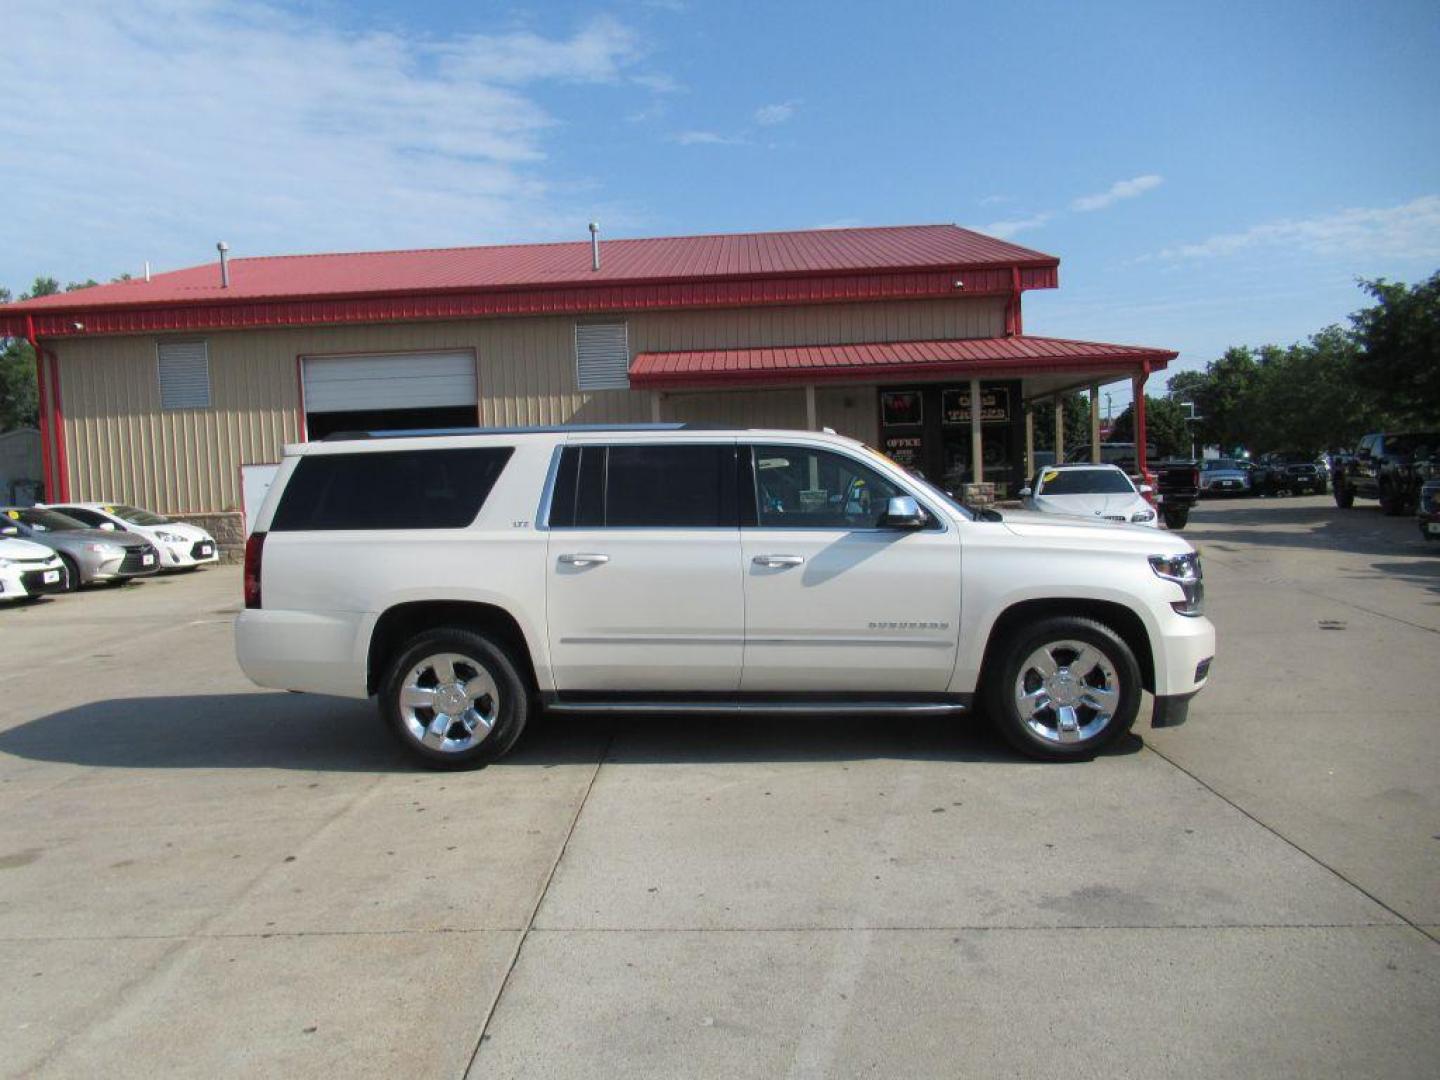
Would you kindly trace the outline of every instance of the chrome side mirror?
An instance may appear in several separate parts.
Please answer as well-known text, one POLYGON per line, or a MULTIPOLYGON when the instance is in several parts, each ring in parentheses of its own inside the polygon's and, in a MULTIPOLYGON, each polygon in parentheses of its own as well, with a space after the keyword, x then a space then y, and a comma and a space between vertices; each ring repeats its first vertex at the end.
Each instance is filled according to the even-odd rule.
POLYGON ((117 527, 114 523, 106 521, 108 522, 103 522, 98 526, 101 530, 108 531, 116 531, 117 527))
POLYGON ((1022 498, 1027 498, 1033 496, 1033 490, 1028 486, 1020 488, 1017 494, 1022 498))
POLYGON ((912 496, 896 496, 889 499, 883 524, 888 527, 903 529, 922 528, 926 523, 926 515, 912 496))
POLYGON ((1153 494, 1155 489, 1151 484, 1141 483, 1138 488, 1140 495, 1146 495, 1153 494))

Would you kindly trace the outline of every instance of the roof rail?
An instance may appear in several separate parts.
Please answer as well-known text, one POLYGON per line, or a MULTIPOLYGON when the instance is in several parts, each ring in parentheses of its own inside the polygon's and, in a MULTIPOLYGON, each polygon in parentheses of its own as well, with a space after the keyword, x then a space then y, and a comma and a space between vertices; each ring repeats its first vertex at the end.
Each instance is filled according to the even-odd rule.
POLYGON ((669 431, 744 430, 738 426, 668 422, 664 423, 593 424, 490 427, 437 428, 373 431, 343 431, 327 434, 315 442, 333 442, 378 439, 445 437, 473 435, 499 435, 583 432, 587 433, 669 431))

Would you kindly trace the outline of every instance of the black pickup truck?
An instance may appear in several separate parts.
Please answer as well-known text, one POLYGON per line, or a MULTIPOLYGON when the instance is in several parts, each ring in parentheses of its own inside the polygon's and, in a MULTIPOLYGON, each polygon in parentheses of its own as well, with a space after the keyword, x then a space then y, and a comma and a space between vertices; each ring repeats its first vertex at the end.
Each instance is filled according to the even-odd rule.
POLYGON ((1418 504, 1420 488, 1440 460, 1440 432, 1369 433, 1360 441, 1355 452, 1336 471, 1333 481, 1334 501, 1339 508, 1350 508, 1356 498, 1377 499, 1383 512, 1391 517, 1413 512, 1418 504))
MULTIPOLYGON (((1155 504, 1166 527, 1178 531, 1186 526, 1190 510, 1199 499, 1199 463, 1192 460, 1158 460, 1153 447, 1147 447, 1147 466, 1155 478, 1155 504)), ((1145 482, 1139 475, 1135 444, 1131 442, 1101 442, 1101 463, 1118 465, 1138 484, 1145 482)), ((1066 462, 1081 463, 1092 460, 1090 444, 1084 444, 1067 451, 1066 462)))
POLYGON ((1327 477, 1324 467, 1317 454, 1299 451, 1281 451, 1262 455, 1257 462, 1257 471, 1254 481, 1256 491, 1261 495, 1276 496, 1282 492, 1324 494, 1327 489, 1327 477))

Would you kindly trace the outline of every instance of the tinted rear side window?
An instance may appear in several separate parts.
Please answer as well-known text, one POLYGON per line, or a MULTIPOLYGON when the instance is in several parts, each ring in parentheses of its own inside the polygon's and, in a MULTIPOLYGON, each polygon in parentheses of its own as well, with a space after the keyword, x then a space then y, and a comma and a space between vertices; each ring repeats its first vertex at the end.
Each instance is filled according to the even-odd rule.
POLYGON ((733 505, 734 446, 611 446, 606 480, 605 521, 606 527, 735 527, 736 521, 733 505))
POLYGON ((274 515, 271 531, 426 529, 464 528, 473 522, 512 452, 512 448, 469 448, 307 456, 298 463, 274 515))
POLYGON ((549 521, 553 527, 731 528, 736 526, 736 451, 733 445, 624 445, 605 447, 567 447, 560 462, 549 521))

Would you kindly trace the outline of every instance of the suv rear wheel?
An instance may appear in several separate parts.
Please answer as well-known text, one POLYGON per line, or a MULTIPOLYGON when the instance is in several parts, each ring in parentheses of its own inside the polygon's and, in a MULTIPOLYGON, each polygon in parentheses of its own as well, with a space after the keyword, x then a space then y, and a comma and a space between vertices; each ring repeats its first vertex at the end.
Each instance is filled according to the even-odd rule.
POLYGON ((478 769, 504 755, 518 740, 529 714, 530 693, 504 647, 484 635, 457 626, 426 631, 410 640, 390 664, 377 699, 386 724, 406 748, 433 769, 478 769))
POLYGON ((1132 651, 1112 629, 1091 619, 1067 616, 1046 619, 1015 634, 1004 646, 988 687, 989 714, 1003 737, 1027 756, 1051 760, 1087 758, 1131 729, 1138 711, 1142 691, 1140 669, 1132 651))

